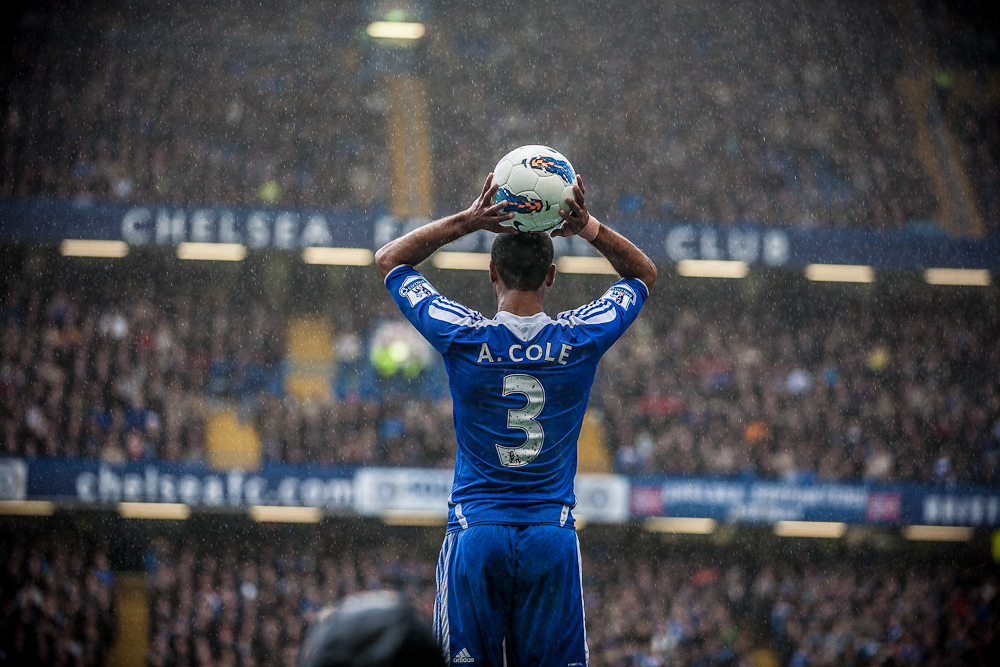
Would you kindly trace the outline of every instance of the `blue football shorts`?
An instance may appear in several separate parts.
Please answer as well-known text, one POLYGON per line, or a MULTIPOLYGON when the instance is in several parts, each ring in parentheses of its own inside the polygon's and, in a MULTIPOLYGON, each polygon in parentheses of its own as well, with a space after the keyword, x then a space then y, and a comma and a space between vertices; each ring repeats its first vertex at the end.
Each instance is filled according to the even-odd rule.
POLYGON ((514 526, 490 524, 478 524, 446 534, 437 566, 437 594, 434 613, 434 629, 445 655, 446 664, 474 667, 584 667, 590 662, 584 622, 581 557, 575 529, 548 525, 514 526))

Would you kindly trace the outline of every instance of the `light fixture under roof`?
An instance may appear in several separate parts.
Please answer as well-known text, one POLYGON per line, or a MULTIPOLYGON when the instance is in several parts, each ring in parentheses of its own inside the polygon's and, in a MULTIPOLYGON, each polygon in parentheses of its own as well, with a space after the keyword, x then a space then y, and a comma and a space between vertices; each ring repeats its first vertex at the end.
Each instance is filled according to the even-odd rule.
POLYGON ((678 274, 685 277, 725 278, 734 279, 744 278, 748 272, 748 267, 745 262, 728 260, 708 260, 689 259, 678 261, 676 269, 678 274))
POLYGON ((774 527, 775 535, 783 537, 837 538, 843 537, 848 526, 843 522, 797 521, 778 521, 774 527))
POLYGON ((833 282, 870 283, 874 281, 874 270, 871 266, 863 265, 829 264, 809 264, 805 270, 805 275, 810 281, 833 282))
POLYGON ((60 245, 60 253, 64 256, 81 257, 124 258, 129 252, 129 245, 123 241, 110 240, 76 239, 64 239, 60 245))
POLYGON ((904 537, 909 540, 916 541, 970 541, 975 533, 972 527, 950 526, 924 525, 911 525, 905 527, 903 531, 904 537))
POLYGON ((303 250, 302 256, 305 263, 317 265, 370 266, 374 260, 374 254, 370 249, 362 248, 316 247, 308 247, 303 250))
POLYGON ((417 22, 389 21, 377 21, 368 25, 366 29, 367 34, 373 38, 384 39, 415 40, 422 38, 425 33, 425 26, 421 23, 417 22))
POLYGON ((436 268, 443 269, 476 270, 489 270, 490 254, 486 253, 439 251, 432 256, 432 263, 436 268))
POLYGON ((229 243, 214 243, 184 242, 177 247, 177 258, 184 260, 229 261, 242 261, 246 256, 246 248, 243 244, 229 243))
POLYGON ((316 507, 276 506, 254 505, 249 508, 249 513, 252 519, 259 522, 304 523, 319 523, 322 518, 322 511, 316 507))
POLYGON ((190 517, 191 510, 188 505, 181 503, 130 502, 122 502, 118 504, 119 513, 123 518, 132 519, 147 519, 184 520, 190 517))
POLYGON ((930 268, 924 270, 924 279, 928 284, 935 285, 976 286, 989 286, 991 282, 990 271, 983 269, 930 268))
POLYGON ((674 517, 654 517, 646 520, 644 526, 647 531, 665 533, 696 534, 710 534, 716 530, 717 523, 714 519, 708 518, 674 517))
POLYGON ((617 275, 617 273, 608 260, 604 257, 582 256, 562 256, 556 259, 556 266, 558 272, 570 274, 587 274, 610 275, 617 275))

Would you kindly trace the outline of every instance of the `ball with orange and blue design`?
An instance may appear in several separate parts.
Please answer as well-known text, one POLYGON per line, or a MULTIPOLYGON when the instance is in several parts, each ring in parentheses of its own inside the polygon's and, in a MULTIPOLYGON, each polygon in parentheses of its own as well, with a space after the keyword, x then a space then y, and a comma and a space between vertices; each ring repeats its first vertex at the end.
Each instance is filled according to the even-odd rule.
POLYGON ((494 170, 494 182, 500 185, 493 202, 507 201, 504 211, 514 213, 514 217, 505 224, 525 232, 544 232, 552 229, 560 224, 559 209, 565 207, 565 198, 573 198, 573 187, 576 177, 575 171, 566 157, 550 147, 539 145, 526 145, 515 149, 500 159, 494 170))

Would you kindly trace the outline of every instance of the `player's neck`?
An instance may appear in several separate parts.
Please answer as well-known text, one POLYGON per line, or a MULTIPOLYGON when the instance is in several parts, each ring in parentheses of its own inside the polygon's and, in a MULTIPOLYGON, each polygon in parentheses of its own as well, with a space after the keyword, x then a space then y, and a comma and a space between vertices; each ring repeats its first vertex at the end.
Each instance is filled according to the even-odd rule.
POLYGON ((517 316, 528 317, 544 312, 543 305, 543 290, 529 292, 527 291, 505 290, 497 294, 498 311, 505 311, 517 316))

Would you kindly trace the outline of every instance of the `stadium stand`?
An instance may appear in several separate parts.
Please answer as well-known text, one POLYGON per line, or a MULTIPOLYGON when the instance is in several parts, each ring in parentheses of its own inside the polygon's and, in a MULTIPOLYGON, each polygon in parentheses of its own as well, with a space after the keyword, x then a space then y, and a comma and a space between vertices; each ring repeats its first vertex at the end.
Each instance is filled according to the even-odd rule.
POLYGON ((4 533, 0 541, 3 568, 0 574, 0 662, 7 664, 101 666, 116 630, 116 619, 112 605, 116 576, 110 567, 106 550, 69 531, 55 532, 39 537, 28 537, 23 530, 4 533))
MULTIPOLYGON (((805 6, 790 1, 759 3, 724 12, 725 3, 631 3, 628 12, 588 2, 567 13, 543 2, 513 16, 481 11, 475 3, 435 2, 433 36, 417 59, 429 90, 439 211, 462 205, 496 157, 515 145, 542 138, 561 147, 595 186, 594 196, 614 208, 613 217, 822 226, 897 227, 941 222, 933 188, 915 148, 913 112, 896 84, 909 65, 907 12, 865 3, 805 6), (577 36, 551 51, 538 25, 559 25, 577 36)), ((351 3, 307 3, 280 9, 233 1, 210 11, 143 2, 91 12, 88 4, 31 8, 2 83, 6 105, 0 197, 184 202, 370 208, 386 204, 385 99, 373 82, 378 74, 354 35, 363 20, 351 3)), ((963 134, 977 178, 996 179, 996 136, 963 134), (978 139, 986 139, 992 172, 979 170, 978 139)))
MULTIPOLYGON (((997 482, 1000 449, 1000 383, 994 371, 1000 358, 1000 325, 994 310, 953 301, 914 303, 904 298, 850 299, 809 305, 793 293, 764 300, 732 298, 712 312, 696 307, 681 294, 652 301, 640 324, 603 361, 591 401, 594 416, 604 419, 607 445, 619 472, 634 474, 658 472, 796 478, 997 482)), ((455 456, 450 405, 440 372, 433 365, 415 378, 382 379, 364 352, 341 350, 327 393, 301 398, 283 387, 287 324, 299 304, 296 300, 251 302, 252 286, 219 300, 194 298, 198 283, 167 275, 127 294, 117 290, 125 275, 114 273, 82 288, 58 281, 42 286, 16 274, 2 286, 0 403, 3 407, 3 453, 21 456, 87 456, 106 460, 206 460, 206 420, 225 405, 256 426, 263 461, 448 467, 455 456)), ((376 281, 332 312, 354 309, 350 323, 340 327, 330 317, 331 336, 368 352, 387 301, 376 281)), ((440 287, 450 293, 463 288, 442 272, 440 287)), ((65 270, 67 260, 51 260, 65 270)))
MULTIPOLYGON (((881 561, 887 554, 875 552, 849 559, 841 552, 818 549, 800 551, 795 564, 774 562, 773 546, 683 547, 642 533, 588 534, 583 544, 587 623, 591 665, 757 665, 762 651, 780 665, 995 664, 1000 646, 996 573, 991 568, 929 556, 915 559, 893 551, 893 558, 907 561, 905 569, 881 561)), ((357 591, 398 590, 426 615, 433 607, 436 529, 391 529, 337 522, 302 531, 249 529, 222 522, 205 539, 190 529, 144 531, 124 542, 127 551, 141 550, 149 593, 149 665, 293 665, 304 631, 322 607, 357 591), (260 548, 245 549, 248 539, 260 548)), ((75 665, 99 664, 111 643, 116 621, 108 606, 117 573, 110 571, 106 554, 64 534, 36 528, 29 538, 5 538, 0 634, 6 660, 75 665)))

